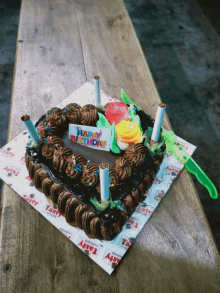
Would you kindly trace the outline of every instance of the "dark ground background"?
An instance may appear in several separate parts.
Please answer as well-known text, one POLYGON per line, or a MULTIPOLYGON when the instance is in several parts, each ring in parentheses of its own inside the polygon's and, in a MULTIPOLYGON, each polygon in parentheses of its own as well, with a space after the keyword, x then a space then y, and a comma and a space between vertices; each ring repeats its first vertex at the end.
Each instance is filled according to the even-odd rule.
MULTIPOLYGON (((204 0, 193 1, 151 0, 125 0, 125 4, 153 76, 162 101, 167 104, 167 112, 175 133, 179 136, 196 145, 197 149, 193 157, 210 178, 216 186, 220 195, 220 181, 219 176, 220 168, 220 113, 220 26, 219 5, 215 2, 204 0)), ((6 143, 13 75, 15 51, 20 8, 20 1, 0 0, 0 148, 6 143)), ((192 176, 198 193, 219 249, 220 249, 220 199, 216 200, 211 199, 206 189, 192 176)), ((0 183, 0 195, 1 193, 1 181, 0 183)))

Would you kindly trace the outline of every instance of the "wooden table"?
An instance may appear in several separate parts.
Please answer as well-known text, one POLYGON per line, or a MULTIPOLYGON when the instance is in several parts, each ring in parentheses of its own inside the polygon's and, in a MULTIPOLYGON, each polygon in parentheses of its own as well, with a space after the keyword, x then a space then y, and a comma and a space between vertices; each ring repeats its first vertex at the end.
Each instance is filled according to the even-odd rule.
MULTIPOLYGON (((25 201, 8 187, 4 185, 2 202, 3 210, 1 229, 0 264, 0 292, 143 292, 220 292, 220 258, 202 207, 190 176, 184 169, 132 246, 111 277, 73 244, 25 201)), ((91 82, 95 74, 101 75, 102 90, 120 99, 120 90, 122 86, 136 103, 146 110, 154 117, 160 99, 147 64, 122 0, 22 0, 18 38, 8 140, 12 139, 24 129, 20 118, 23 113, 29 113, 34 120, 65 98, 87 81, 91 82)), ((167 115, 162 126, 171 129, 167 115)))

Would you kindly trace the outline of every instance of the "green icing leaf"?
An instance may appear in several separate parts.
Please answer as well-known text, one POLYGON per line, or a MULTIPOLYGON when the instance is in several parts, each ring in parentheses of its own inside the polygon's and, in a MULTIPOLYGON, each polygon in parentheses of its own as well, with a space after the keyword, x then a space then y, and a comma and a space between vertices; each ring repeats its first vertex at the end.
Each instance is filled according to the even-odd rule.
POLYGON ((152 145, 151 147, 150 145, 150 149, 154 154, 157 153, 157 154, 161 153, 160 147, 161 148, 163 144, 163 142, 159 143, 157 141, 157 143, 152 145))
POLYGON ((114 201, 110 200, 110 204, 111 208, 117 207, 121 205, 123 203, 119 200, 114 201))
POLYGON ((136 116, 132 122, 136 123, 139 127, 143 134, 142 126, 141 128, 141 123, 139 115, 136 115, 136 116))
POLYGON ((153 129, 154 128, 150 127, 145 131, 145 134, 149 141, 150 141, 152 135, 153 129))
POLYGON ((138 109, 142 109, 140 107, 131 100, 124 90, 125 89, 121 89, 121 97, 124 103, 129 104, 135 105, 134 106, 138 109))
POLYGON ((185 161, 183 158, 179 157, 178 156, 175 149, 175 145, 177 145, 177 141, 175 133, 172 131, 168 132, 162 128, 162 136, 165 141, 166 147, 166 152, 172 152, 176 159, 182 162, 186 162, 185 161))
POLYGON ((145 131, 144 137, 145 135, 144 144, 147 148, 151 148, 149 147, 150 141, 147 136, 146 133, 145 131))
POLYGON ((111 127, 111 133, 110 144, 110 148, 113 153, 121 153, 121 151, 117 144, 116 135, 115 123, 113 123, 111 127))
POLYGON ((99 210, 102 211, 106 210, 109 206, 109 204, 111 209, 112 209, 116 207, 119 208, 120 208, 122 204, 121 200, 116 200, 114 201, 112 200, 110 190, 109 192, 109 200, 105 201, 101 201, 101 202, 94 198, 90 198, 91 203, 99 210))
POLYGON ((137 113, 136 115, 136 111, 135 108, 133 104, 130 104, 129 109, 129 114, 131 118, 130 119, 131 122, 134 122, 134 118, 135 120, 137 113))
POLYGON ((96 123, 96 125, 97 127, 110 129, 111 127, 111 126, 107 119, 103 114, 99 113, 98 112, 99 118, 99 119, 96 123))
POLYGON ((115 207, 119 208, 119 206, 120 208, 122 204, 121 200, 117 200, 113 201, 112 198, 110 190, 109 192, 109 200, 111 209, 113 209, 115 207))
POLYGON ((92 198, 90 198, 90 200, 92 203, 98 210, 103 211, 108 208, 110 203, 108 202, 110 201, 104 201, 100 202, 96 200, 98 199, 92 198))

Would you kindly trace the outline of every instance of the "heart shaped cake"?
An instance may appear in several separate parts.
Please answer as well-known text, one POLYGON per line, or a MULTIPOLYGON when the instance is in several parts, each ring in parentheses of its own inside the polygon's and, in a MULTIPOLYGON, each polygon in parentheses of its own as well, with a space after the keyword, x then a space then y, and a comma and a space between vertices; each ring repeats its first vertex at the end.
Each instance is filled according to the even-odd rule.
MULTIPOLYGON (((64 217, 69 224, 84 230, 88 237, 103 240, 111 240, 121 231, 123 226, 138 204, 145 199, 146 190, 150 188, 161 163, 166 146, 160 137, 157 146, 152 152, 149 143, 154 121, 149 115, 128 104, 117 102, 107 104, 104 109, 89 104, 82 107, 74 102, 61 109, 56 107, 49 110, 35 125, 41 141, 36 145, 27 144, 25 159, 29 175, 37 190, 43 192, 64 217), (110 152, 92 149, 82 145, 83 141, 92 144, 102 144, 98 137, 82 138, 79 145, 79 139, 69 140, 68 126, 73 124, 82 126, 98 127, 111 129, 110 152), (101 195, 103 190, 102 175, 107 168, 107 200, 103 200, 101 195)), ((28 115, 22 117, 22 121, 28 121, 28 115)))

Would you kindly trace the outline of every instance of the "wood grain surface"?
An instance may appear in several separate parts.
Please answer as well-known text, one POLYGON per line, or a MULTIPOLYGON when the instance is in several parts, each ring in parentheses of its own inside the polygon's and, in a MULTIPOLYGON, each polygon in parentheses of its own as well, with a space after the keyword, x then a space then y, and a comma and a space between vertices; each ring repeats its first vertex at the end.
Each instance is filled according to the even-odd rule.
MULTIPOLYGON (((25 201, 7 186, 3 188, 0 254, 0 292, 106 292, 209 292, 220 293, 220 258, 199 199, 189 174, 184 169, 139 235, 111 277, 73 244, 25 201)), ((120 90, 122 86, 135 102, 155 117, 156 109, 160 100, 150 72, 122 0, 23 0, 22 4, 19 27, 8 140, 12 139, 24 129, 20 118, 22 114, 29 113, 33 120, 45 113, 49 108, 56 105, 87 81, 92 82, 93 75, 97 74, 101 76, 103 91, 120 99, 120 90)), ((163 125, 168 129, 172 129, 166 115, 163 125)))

